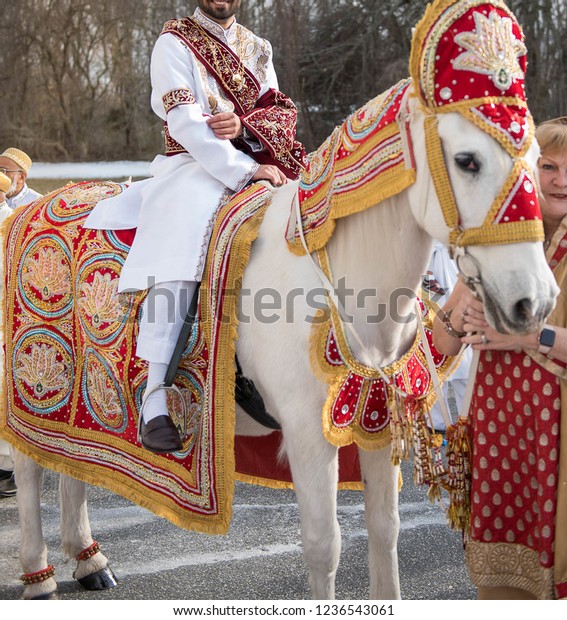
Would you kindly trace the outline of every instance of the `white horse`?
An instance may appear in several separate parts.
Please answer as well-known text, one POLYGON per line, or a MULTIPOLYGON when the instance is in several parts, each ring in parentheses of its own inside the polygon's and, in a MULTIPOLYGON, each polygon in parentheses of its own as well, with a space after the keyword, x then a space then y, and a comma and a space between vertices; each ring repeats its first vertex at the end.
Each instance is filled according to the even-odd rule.
MULTIPOLYGON (((306 292, 322 288, 309 258, 293 256, 287 248, 284 233, 297 184, 291 183, 276 192, 262 224, 242 285, 249 293, 242 301, 243 312, 252 319, 240 325, 237 353, 245 374, 255 381, 265 399, 268 411, 282 426, 285 453, 290 465, 300 511, 302 540, 314 599, 332 598, 341 542, 336 512, 337 450, 324 439, 321 427, 321 411, 328 387, 311 373, 308 353, 310 324, 315 312, 305 296, 290 292, 298 287, 306 292), (285 307, 278 323, 266 323, 254 314, 253 300, 256 293, 270 288, 293 300, 293 322, 285 322, 285 307)), ((447 242, 448 233, 432 183, 426 156, 422 113, 417 109, 412 110, 410 127, 417 165, 417 181, 404 192, 358 214, 340 220, 327 248, 336 284, 344 276, 346 287, 356 290, 346 301, 346 309, 365 348, 361 350, 358 342, 351 342, 354 354, 364 361, 369 354, 373 362, 384 366, 401 357, 415 337, 416 322, 397 322, 389 311, 381 324, 370 324, 365 317, 377 309, 356 304, 356 293, 368 288, 376 292, 375 300, 389 299, 393 290, 403 288, 417 291, 431 253, 432 237, 447 242)), ((516 244, 468 248, 478 267, 491 323, 505 324, 509 331, 524 331, 538 325, 551 308, 557 291, 540 243, 516 244)), ((511 169, 511 159, 492 138, 458 114, 444 114, 439 119, 439 132, 463 227, 479 226, 511 169), (469 170, 470 157, 482 164, 474 174, 469 170)), ((398 468, 391 465, 389 449, 359 451, 364 486, 372 598, 395 599, 400 597, 397 554, 398 516, 398 468)), ((42 535, 39 502, 41 467, 25 455, 17 454, 15 465, 21 526, 21 563, 25 573, 36 573, 47 567, 47 551, 42 535)), ((61 475, 61 526, 63 550, 73 558, 93 543, 87 512, 84 483, 61 475)), ((100 551, 79 561, 74 576, 88 588, 100 589, 114 584, 105 557, 100 551)), ((57 589, 54 577, 25 585, 24 598, 48 597, 57 589)), ((261 434, 268 431, 238 410, 237 435, 261 434)), ((414 300, 401 296, 397 310, 400 316, 412 312, 414 300)), ((538 152, 536 144, 527 156, 532 165, 538 152)))

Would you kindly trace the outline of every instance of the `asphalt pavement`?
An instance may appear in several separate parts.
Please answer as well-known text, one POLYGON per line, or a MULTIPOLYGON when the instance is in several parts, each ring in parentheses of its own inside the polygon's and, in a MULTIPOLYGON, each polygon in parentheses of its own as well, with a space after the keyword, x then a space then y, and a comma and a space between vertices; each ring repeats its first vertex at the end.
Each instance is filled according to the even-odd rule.
MULTIPOLYGON (((104 592, 86 592, 72 577, 75 561, 65 559, 60 548, 59 521, 58 474, 45 472, 42 499, 43 522, 49 562, 55 565, 61 600, 305 600, 310 598, 307 571, 303 560, 299 529, 299 515, 293 491, 276 490, 236 483, 233 520, 228 535, 210 536, 180 529, 161 518, 104 489, 89 487, 88 503, 93 536, 99 541, 119 581, 118 587, 104 592)), ((402 598, 416 600, 463 600, 476 598, 476 592, 469 580, 465 569, 460 535, 446 527, 442 506, 428 502, 424 489, 413 486, 409 464, 403 465, 405 483, 400 496, 401 531, 399 538, 399 557, 402 598)), ((368 598, 367 545, 362 492, 340 491, 338 513, 342 534, 342 554, 336 582, 336 598, 344 600, 364 600, 368 598)), ((0 499, 0 600, 21 599, 23 589, 19 577, 21 572, 18 556, 20 535, 15 497, 0 499)))

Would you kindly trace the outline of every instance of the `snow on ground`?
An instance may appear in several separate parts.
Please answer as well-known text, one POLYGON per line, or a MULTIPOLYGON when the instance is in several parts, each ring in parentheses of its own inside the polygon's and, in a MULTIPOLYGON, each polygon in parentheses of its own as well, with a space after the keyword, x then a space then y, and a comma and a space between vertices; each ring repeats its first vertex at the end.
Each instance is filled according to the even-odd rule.
POLYGON ((38 179, 62 179, 77 178, 100 179, 125 179, 129 177, 149 177, 150 162, 140 161, 112 161, 110 162, 74 163, 56 163, 34 162, 28 176, 29 180, 38 179))

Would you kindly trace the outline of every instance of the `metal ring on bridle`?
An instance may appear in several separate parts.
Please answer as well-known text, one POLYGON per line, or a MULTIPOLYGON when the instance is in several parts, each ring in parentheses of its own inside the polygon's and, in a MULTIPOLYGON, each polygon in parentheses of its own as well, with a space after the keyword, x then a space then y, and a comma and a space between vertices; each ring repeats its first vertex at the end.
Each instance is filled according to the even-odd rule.
POLYGON ((480 273, 480 269, 477 260, 462 248, 461 252, 456 253, 455 260, 460 277, 470 290, 479 298, 480 293, 479 289, 482 285, 482 281, 480 273), (472 265, 476 275, 467 275, 464 267, 468 266, 463 261, 468 260, 472 265))

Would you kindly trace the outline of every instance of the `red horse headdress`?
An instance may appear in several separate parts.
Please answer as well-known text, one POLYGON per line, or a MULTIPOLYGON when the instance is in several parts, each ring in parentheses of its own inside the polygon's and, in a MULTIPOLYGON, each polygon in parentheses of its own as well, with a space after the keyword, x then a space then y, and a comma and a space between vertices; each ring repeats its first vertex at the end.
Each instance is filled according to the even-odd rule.
MULTIPOLYGON (((514 168, 481 227, 464 231, 460 229, 455 205, 444 204, 446 191, 454 201, 446 171, 433 176, 451 234, 450 239, 452 245, 484 244, 543 240, 543 230, 535 185, 528 167, 520 160, 530 148, 534 133, 533 119, 527 107, 525 91, 526 48, 522 31, 515 17, 502 1, 468 0, 440 0, 428 6, 424 16, 415 29, 412 45, 410 69, 416 93, 426 111, 434 114, 458 112, 496 139, 515 161, 514 168), (507 224, 506 230, 494 224, 507 224)), ((428 148, 440 148, 432 136, 431 126, 428 137, 428 148)))

